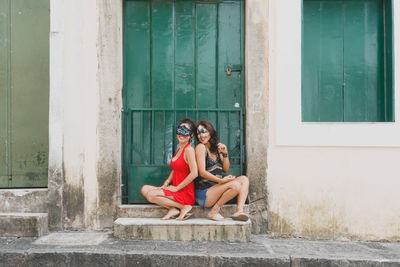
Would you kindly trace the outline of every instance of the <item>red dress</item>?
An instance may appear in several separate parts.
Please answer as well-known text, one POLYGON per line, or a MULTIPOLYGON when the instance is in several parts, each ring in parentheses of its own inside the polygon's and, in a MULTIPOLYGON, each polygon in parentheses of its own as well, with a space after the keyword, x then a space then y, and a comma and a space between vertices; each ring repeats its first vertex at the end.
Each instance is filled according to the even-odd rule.
MULTIPOLYGON (((171 158, 170 164, 173 170, 172 185, 177 187, 190 173, 190 169, 188 165, 184 159, 184 154, 186 147, 191 144, 189 142, 183 149, 180 155, 174 162, 171 158)), ((194 205, 195 201, 194 187, 194 183, 193 181, 177 192, 172 192, 166 189, 162 189, 166 196, 174 196, 175 201, 183 205, 194 205)), ((173 156, 173 159, 176 154, 173 156)))

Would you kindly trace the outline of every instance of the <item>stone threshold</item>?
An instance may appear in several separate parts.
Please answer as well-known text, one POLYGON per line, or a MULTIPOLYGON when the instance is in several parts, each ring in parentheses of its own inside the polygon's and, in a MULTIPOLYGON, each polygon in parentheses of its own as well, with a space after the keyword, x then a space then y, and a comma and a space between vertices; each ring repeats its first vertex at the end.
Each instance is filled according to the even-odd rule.
MULTIPOLYGON (((150 204, 137 204, 133 205, 119 205, 117 214, 118 218, 159 218, 163 217, 166 213, 167 209, 156 205, 150 204)), ((207 218, 208 209, 204 209, 197 205, 194 205, 192 210, 194 214, 193 214, 192 218, 207 218)), ((224 205, 221 209, 221 213, 225 218, 229 218, 236 210, 236 205, 230 204, 224 205)), ((245 205, 243 210, 249 214, 249 205, 245 205)))

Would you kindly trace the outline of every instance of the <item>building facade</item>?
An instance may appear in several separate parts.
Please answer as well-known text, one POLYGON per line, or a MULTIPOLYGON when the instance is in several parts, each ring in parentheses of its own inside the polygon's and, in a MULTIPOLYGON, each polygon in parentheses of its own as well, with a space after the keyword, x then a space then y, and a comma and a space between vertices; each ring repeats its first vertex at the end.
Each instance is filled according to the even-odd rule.
POLYGON ((99 230, 111 228, 120 205, 140 205, 141 201, 135 193, 142 183, 161 177, 174 145, 170 131, 179 116, 188 115, 197 118, 207 117, 218 125, 222 142, 229 143, 236 172, 245 172, 250 180, 249 204, 254 233, 271 233, 281 236, 294 236, 310 238, 350 238, 366 240, 397 240, 400 235, 399 169, 395 160, 400 157, 399 140, 400 127, 395 118, 399 112, 397 79, 400 75, 396 57, 400 52, 400 7, 398 2, 378 0, 347 1, 251 0, 189 1, 101 0, 79 1, 50 0, 49 5, 49 66, 48 179, 46 188, 17 189, 12 185, 1 190, 1 198, 7 203, 2 211, 48 212, 50 230, 81 229, 99 230), (161 147, 164 154, 155 153, 161 147))

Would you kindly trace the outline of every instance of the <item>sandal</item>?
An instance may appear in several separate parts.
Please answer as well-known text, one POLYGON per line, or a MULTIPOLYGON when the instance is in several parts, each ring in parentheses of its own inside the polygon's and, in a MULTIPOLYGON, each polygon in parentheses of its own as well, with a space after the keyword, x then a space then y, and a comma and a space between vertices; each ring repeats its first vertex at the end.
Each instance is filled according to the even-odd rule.
MULTIPOLYGON (((189 212, 192 210, 192 206, 190 206, 190 210, 189 208, 183 216, 183 218, 178 218, 182 215, 178 214, 180 215, 175 219, 178 220, 185 220, 192 216, 193 214, 193 212, 189 212)), ((182 213, 182 210, 181 211, 182 213)))
POLYGON ((160 219, 162 220, 166 220, 175 219, 179 216, 179 210, 176 209, 178 212, 177 214, 172 214, 174 215, 167 216, 170 211, 169 210, 165 216, 160 219))
POLYGON ((208 218, 215 221, 223 221, 225 218, 219 213, 220 209, 221 208, 217 205, 219 204, 215 204, 211 211, 207 214, 207 218, 208 218), (213 208, 216 211, 214 212, 213 213, 213 208))
POLYGON ((240 213, 236 213, 231 216, 231 217, 233 220, 242 221, 247 221, 249 218, 249 216, 243 212, 238 212, 240 213))
POLYGON ((181 220, 185 220, 191 217, 194 213, 193 212, 189 212, 185 214, 183 219, 181 220))

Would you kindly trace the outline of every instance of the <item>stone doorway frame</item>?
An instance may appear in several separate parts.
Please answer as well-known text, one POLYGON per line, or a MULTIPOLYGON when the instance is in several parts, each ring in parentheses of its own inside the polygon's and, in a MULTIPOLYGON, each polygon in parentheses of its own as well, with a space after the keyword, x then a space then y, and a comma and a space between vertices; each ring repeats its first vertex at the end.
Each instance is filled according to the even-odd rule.
MULTIPOLYGON (((97 32, 97 59, 98 63, 97 80, 100 98, 98 102, 97 126, 98 132, 97 137, 98 150, 95 181, 97 185, 97 212, 95 217, 86 220, 86 228, 101 229, 112 227, 112 223, 115 218, 118 207, 121 203, 121 172, 122 126, 121 119, 123 75, 122 35, 123 15, 123 0, 96 0, 97 9, 89 12, 96 12, 98 25, 97 32)), ((253 233, 267 233, 267 190, 266 185, 267 167, 268 130, 268 1, 262 0, 245 0, 245 84, 246 106, 246 147, 247 175, 250 179, 251 184, 249 197, 251 217, 253 221, 253 233)), ((49 187, 48 194, 49 224, 51 230, 59 230, 63 228, 64 208, 65 202, 63 199, 64 189, 63 149, 66 144, 63 143, 64 117, 63 96, 64 90, 64 53, 65 47, 64 38, 65 0, 50 0, 51 4, 50 49, 50 76, 49 165, 49 187)))

